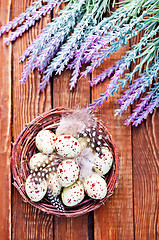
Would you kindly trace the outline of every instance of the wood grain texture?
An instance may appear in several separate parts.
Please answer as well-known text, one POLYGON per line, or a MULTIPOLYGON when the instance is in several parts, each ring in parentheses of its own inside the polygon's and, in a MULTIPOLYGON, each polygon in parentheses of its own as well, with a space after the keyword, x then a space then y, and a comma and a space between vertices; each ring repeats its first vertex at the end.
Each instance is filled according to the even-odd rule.
MULTIPOLYGON (((14 141, 18 135, 22 130, 25 126, 25 124, 29 122, 38 115, 52 108, 51 101, 51 89, 49 84, 47 90, 42 93, 38 93, 38 88, 40 81, 40 76, 36 71, 28 77, 26 84, 19 83, 24 66, 23 64, 19 64, 19 58, 28 45, 37 35, 47 22, 47 18, 46 18, 36 24, 35 28, 30 29, 29 31, 24 34, 22 38, 17 39, 13 46, 13 80, 12 85, 13 103, 12 101, 13 109, 13 122, 12 133, 14 141)), ((12 239, 31 239, 35 240, 44 239, 53 239, 53 216, 49 216, 27 204, 23 202, 23 201, 16 189, 13 189, 12 202, 12 239)), ((12 2, 13 12, 13 17, 17 16, 27 8, 31 3, 31 1, 25 1, 17 0, 12 2)))
MULTIPOLYGON (((90 89, 88 79, 81 78, 75 89, 71 92, 70 93, 69 86, 69 82, 71 75, 70 71, 65 71, 61 76, 55 77, 54 76, 53 83, 53 107, 61 106, 66 107, 75 108, 79 107, 83 107, 90 102, 90 89)), ((86 215, 78 217, 79 218, 61 218, 55 217, 54 224, 54 239, 57 240, 86 240, 91 239, 89 229, 91 232, 91 228, 88 229, 89 223, 89 219, 91 214, 86 214, 86 215)))
MULTIPOLYGON (((6 47, 3 43, 3 38, 0 38, 0 118, 0 191, 1 199, 0 210, 1 214, 0 221, 0 240, 6 240, 10 239, 17 240, 81 240, 159 240, 159 133, 159 110, 156 109, 152 115, 137 128, 131 126, 127 127, 123 125, 124 121, 130 113, 131 109, 123 113, 122 118, 114 117, 114 111, 118 106, 117 100, 122 94, 123 90, 108 99, 96 113, 97 117, 102 120, 109 129, 119 149, 120 167, 119 183, 114 193, 105 204, 94 212, 75 218, 56 217, 48 215, 24 202, 16 189, 12 188, 12 196, 11 192, 10 156, 11 146, 11 138, 14 141, 25 125, 38 115, 54 107, 62 106, 71 108, 86 107, 89 102, 99 97, 100 93, 104 92, 108 83, 108 79, 102 83, 90 89, 89 83, 90 77, 80 79, 76 87, 73 91, 69 91, 69 82, 71 75, 70 71, 66 71, 60 76, 54 76, 52 80, 42 94, 37 91, 41 76, 36 71, 29 76, 25 85, 19 83, 24 66, 23 64, 19 64, 19 58, 30 42, 34 39, 50 18, 50 14, 46 18, 36 24, 35 28, 31 29, 15 42, 12 46, 6 47)), ((11 4, 12 1, 12 17, 18 16, 23 11, 31 4, 31 0, 8 0, 4 1, 0 1, 0 26, 6 24, 9 20, 11 4)), ((93 74, 94 77, 103 70, 109 67, 121 57, 126 51, 123 47, 120 52, 116 53, 100 66, 93 74)), ((134 38, 131 44, 136 43, 139 38, 134 38)))
MULTIPOLYGON (((10 132, 11 116, 11 46, 7 47, 3 42, 4 36, 0 40, 0 194, 1 198, 0 209, 0 240, 6 240, 11 239, 11 183, 10 162, 11 140, 10 132)), ((0 2, 0 26, 5 25, 9 20, 10 14, 10 10, 11 0, 0 2)))
MULTIPOLYGON (((143 121, 141 125, 137 127, 133 127, 132 130, 133 164, 134 194, 134 219, 135 235, 135 239, 147 240, 152 239, 154 240, 159 239, 159 110, 155 109, 154 113, 151 115, 149 115, 147 119, 143 121)), ((131 45, 135 45, 144 34, 143 30, 138 36, 131 39, 131 45)), ((140 99, 135 102, 132 108, 132 110, 134 109, 136 104, 139 103, 140 99)), ((139 78, 138 71, 135 75, 135 79, 139 78)), ((137 59, 135 63, 140 64, 139 63, 141 59, 137 59)), ((132 65, 133 68, 135 64, 132 65)))
MULTIPOLYGON (((132 157, 131 134, 131 127, 127 127, 123 125, 124 121, 130 113, 130 110, 123 114, 121 118, 117 117, 114 117, 114 112, 118 107, 117 99, 121 96, 122 92, 121 90, 118 94, 115 94, 109 98, 107 102, 104 102, 102 106, 99 110, 96 115, 107 125, 117 145, 119 152, 119 183, 114 195, 113 194, 105 204, 105 205, 95 211, 94 216, 94 239, 97 240, 111 239, 115 240, 130 240, 134 239, 133 220, 133 204, 132 181, 132 157)), ((111 57, 105 62, 93 73, 93 77, 97 76, 104 69, 109 67, 121 57, 125 52, 124 48, 117 53, 113 54, 113 58, 111 57)), ((99 84, 92 89, 92 101, 98 98, 100 94, 104 92, 109 81, 107 78, 103 83, 99 84)))
POLYGON ((143 122, 142 125, 136 128, 133 128, 133 162, 134 184, 134 205, 135 227, 135 239, 147 240, 152 239, 154 240, 159 239, 159 110, 155 110, 152 116, 149 116, 146 121, 143 122))

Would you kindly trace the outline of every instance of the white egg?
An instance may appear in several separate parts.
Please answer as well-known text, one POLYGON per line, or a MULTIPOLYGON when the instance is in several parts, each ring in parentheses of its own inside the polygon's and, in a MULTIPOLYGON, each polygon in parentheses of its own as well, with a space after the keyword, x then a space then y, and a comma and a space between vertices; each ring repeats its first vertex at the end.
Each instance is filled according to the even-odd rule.
POLYGON ((105 181, 102 177, 97 174, 94 173, 90 175, 85 178, 83 183, 84 185, 85 192, 86 192, 88 196, 94 199, 102 199, 106 196, 107 192, 107 185, 105 181))
POLYGON ((32 181, 32 177, 30 174, 26 180, 25 185, 25 187, 26 193, 31 200, 35 202, 37 202, 41 200, 45 195, 47 190, 47 183, 44 179, 43 181, 39 183, 34 183, 36 182, 32 181))
POLYGON ((40 153, 36 153, 38 154, 35 154, 31 157, 29 162, 29 166, 31 170, 35 170, 36 168, 40 167, 45 163, 48 161, 49 161, 48 156, 44 154, 40 153))
POLYGON ((113 162, 113 155, 111 151, 106 147, 103 147, 101 148, 102 156, 100 156, 97 154, 96 153, 95 166, 93 168, 95 171, 101 175, 106 175, 104 174, 108 173, 112 166, 113 162))
POLYGON ((69 158, 73 158, 78 155, 81 151, 81 148, 79 143, 77 139, 76 139, 70 135, 62 135, 58 137, 56 142, 55 145, 55 149, 57 153, 58 154, 63 157, 69 158))
POLYGON ((49 130, 41 130, 37 135, 35 139, 35 142, 36 146, 40 152, 47 154, 51 154, 54 151, 55 147, 55 143, 57 138, 55 134, 49 130))
POLYGON ((63 187, 67 187, 71 185, 78 179, 79 173, 79 167, 77 163, 73 160, 71 159, 67 159, 69 160, 65 160, 60 163, 57 169, 57 171, 59 182, 63 187))
POLYGON ((64 188, 62 194, 61 193, 62 201, 65 204, 63 205, 70 206, 74 206, 81 202, 84 198, 85 194, 84 193, 84 189, 83 185, 81 181, 77 181, 77 182, 70 186, 71 187, 64 188))
POLYGON ((47 180, 48 188, 51 190, 52 194, 52 195, 56 196, 60 194, 62 186, 61 185, 58 180, 58 178, 57 173, 53 172, 49 175, 49 178, 47 180))

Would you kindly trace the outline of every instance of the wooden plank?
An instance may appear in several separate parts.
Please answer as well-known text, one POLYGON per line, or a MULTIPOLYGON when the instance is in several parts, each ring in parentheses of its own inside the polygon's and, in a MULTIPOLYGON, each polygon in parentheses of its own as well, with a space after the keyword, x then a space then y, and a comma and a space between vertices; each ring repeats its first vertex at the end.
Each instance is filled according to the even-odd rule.
MULTIPOLYGON (((11 137, 10 133, 11 115, 11 47, 12 46, 8 47, 3 43, 4 35, 0 40, 0 98, 0 167, 0 194, 1 198, 0 211, 1 215, 0 220, 0 236, 1 240, 11 239, 11 185, 10 158, 11 144, 10 146, 11 137)), ((5 24, 9 21, 10 13, 10 9, 11 1, 7 0, 0 3, 0 27, 5 24)))
MULTIPOLYGON (((73 91, 70 92, 69 87, 69 80, 71 76, 70 72, 69 71, 65 71, 61 76, 55 77, 54 76, 53 83, 53 106, 55 107, 60 106, 73 108, 80 107, 84 107, 89 103, 90 99, 90 89, 88 79, 81 78, 76 87, 73 91)), ((64 218, 55 217, 54 224, 54 239, 57 240, 65 239, 74 240, 82 240, 93 239, 92 236, 92 223, 91 221, 92 217, 92 213, 78 217, 74 218, 68 218, 62 217, 64 218)))
MULTIPOLYGON (((132 154, 131 131, 131 127, 127 127, 123 125, 124 121, 130 113, 130 108, 128 112, 124 112, 121 118, 119 117, 114 117, 114 110, 119 107, 117 101, 121 97, 122 91, 117 94, 115 94, 109 98, 107 102, 104 102, 102 106, 99 110, 96 115, 103 121, 111 132, 112 136, 116 143, 119 151, 119 159, 120 163, 119 168, 119 183, 117 189, 115 189, 115 193, 108 200, 105 205, 95 211, 94 216, 94 239, 98 240, 109 239, 117 240, 130 239, 128 240, 134 239, 133 220, 133 203, 132 168, 132 154)), ((109 67, 121 57, 125 52, 125 48, 122 48, 119 52, 114 54, 96 70, 93 72, 93 77, 97 76, 102 70, 109 67)), ((92 101, 98 98, 100 94, 104 92, 109 81, 108 79, 103 82, 93 87, 92 92, 92 101)))
MULTIPOLYGON (((70 91, 69 86, 69 81, 71 77, 71 73, 70 71, 66 71, 60 76, 55 76, 53 79, 53 107, 58 107, 60 106, 73 108, 82 107, 86 107, 87 105, 90 101, 90 89, 88 81, 90 79, 84 79, 82 78, 73 91, 70 91)), ((91 239, 93 231, 92 230, 92 213, 76 218, 68 218, 62 217, 64 218, 55 217, 54 220, 54 239, 57 240, 65 239, 74 240, 79 239, 84 240, 91 239)), ((60 9, 64 9, 65 3, 61 5, 60 9)), ((56 17, 58 13, 54 13, 54 17, 56 17)))
MULTIPOLYGON (((158 192, 159 178, 158 164, 159 158, 159 110, 155 109, 154 113, 147 118, 140 126, 132 128, 133 157, 134 188, 134 221, 135 235, 135 239, 142 239, 140 240, 149 239, 159 239, 159 210, 158 212, 159 204, 159 190, 158 192)), ((131 40, 131 45, 137 44, 141 38, 144 34, 143 30, 139 35, 131 40)), ((135 75, 135 79, 139 78, 138 71, 135 75)), ((137 65, 141 59, 137 59, 136 61, 137 65)), ((134 104, 132 109, 136 108, 134 104)))
POLYGON ((146 239, 159 239, 159 210, 158 212, 159 204, 159 188, 158 190, 159 182, 159 129, 159 110, 156 109, 153 114, 153 115, 148 117, 146 121, 143 122, 141 126, 137 127, 138 128, 133 127, 133 161, 134 183, 134 199, 135 233, 135 239, 145 240, 146 239))
MULTIPOLYGON (((12 132, 14 141, 18 135, 24 127, 26 123, 30 122, 33 118, 47 110, 51 109, 51 88, 49 84, 47 88, 42 94, 38 92, 38 85, 40 82, 40 75, 36 72, 31 75, 27 80, 27 83, 23 85, 19 83, 24 66, 23 64, 19 64, 19 58, 28 45, 37 35, 47 22, 47 19, 45 19, 36 24, 36 28, 33 28, 22 37, 17 40, 13 45, 13 104, 13 123, 12 132)), ((53 216, 50 216, 23 202, 23 200, 15 188, 12 196, 12 239, 48 239, 53 239, 53 216)), ((17 16, 25 10, 32 2, 27 0, 25 1, 18 0, 12 1, 13 11, 13 17, 17 16)))

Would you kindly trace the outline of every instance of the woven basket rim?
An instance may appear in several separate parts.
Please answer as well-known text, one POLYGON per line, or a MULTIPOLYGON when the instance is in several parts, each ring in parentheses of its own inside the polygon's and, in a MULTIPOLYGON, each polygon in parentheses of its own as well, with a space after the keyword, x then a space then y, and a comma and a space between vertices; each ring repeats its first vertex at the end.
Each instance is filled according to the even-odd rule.
POLYGON ((90 198, 86 199, 76 206, 72 208, 66 207, 64 212, 61 212, 55 208, 49 201, 45 199, 39 202, 34 202, 30 200, 27 196, 25 192, 24 184, 24 180, 27 176, 27 171, 24 166, 28 160, 25 154, 25 150, 27 153, 27 146, 29 150, 28 142, 29 143, 32 132, 37 134, 37 129, 39 126, 42 130, 45 126, 47 128, 52 125, 46 124, 51 122, 59 121, 62 115, 66 113, 73 113, 76 109, 65 108, 63 107, 58 107, 45 112, 35 118, 28 124, 25 127, 20 133, 13 144, 11 160, 11 164, 13 179, 14 180, 13 185, 15 186, 25 202, 27 202, 33 206, 48 214, 52 214, 58 216, 72 217, 79 216, 94 210, 98 208, 103 205, 112 194, 113 194, 118 182, 119 174, 119 161, 118 150, 116 144, 107 128, 101 122, 97 120, 97 122, 102 129, 108 134, 110 143, 114 154, 114 158, 113 165, 109 173, 109 180, 108 184, 110 188, 110 190, 104 199, 100 200, 94 200, 90 198), (43 120, 48 119, 49 119, 49 122, 43 120), (26 159, 22 159, 25 155, 26 159))

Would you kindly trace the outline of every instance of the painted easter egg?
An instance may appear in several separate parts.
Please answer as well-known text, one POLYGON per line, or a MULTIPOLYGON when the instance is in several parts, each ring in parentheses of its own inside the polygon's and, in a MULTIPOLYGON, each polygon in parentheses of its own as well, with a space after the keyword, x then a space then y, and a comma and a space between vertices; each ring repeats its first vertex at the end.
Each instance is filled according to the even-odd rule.
POLYGON ((85 178, 83 183, 84 185, 85 192, 86 192, 88 196, 94 199, 102 199, 106 196, 107 192, 107 186, 105 181, 102 177, 97 174, 94 173, 90 175, 85 178))
POLYGON ((47 154, 51 154, 54 151, 55 147, 55 143, 57 138, 55 134, 49 130, 41 130, 37 135, 35 139, 35 142, 36 146, 40 152, 47 154))
POLYGON ((57 153, 58 154, 63 157, 69 158, 73 158, 79 154, 81 150, 80 144, 79 144, 78 140, 73 137, 70 135, 62 135, 58 137, 56 142, 55 145, 55 149, 57 153))
POLYGON ((36 182, 32 180, 32 176, 30 174, 26 180, 25 185, 25 187, 26 193, 31 200, 35 202, 37 202, 41 200, 45 195, 47 190, 47 184, 46 180, 41 181, 40 183, 36 183, 36 182))
POLYGON ((81 181, 77 181, 77 182, 70 186, 63 189, 63 191, 61 195, 62 199, 62 202, 65 204, 63 205, 70 206, 74 206, 81 202, 84 198, 85 194, 84 193, 84 189, 83 185, 81 181))
POLYGON ((57 169, 57 171, 59 182, 63 187, 67 187, 71 185, 78 179, 79 173, 79 167, 77 163, 73 160, 71 159, 67 159, 69 160, 65 160, 60 163, 57 169))

